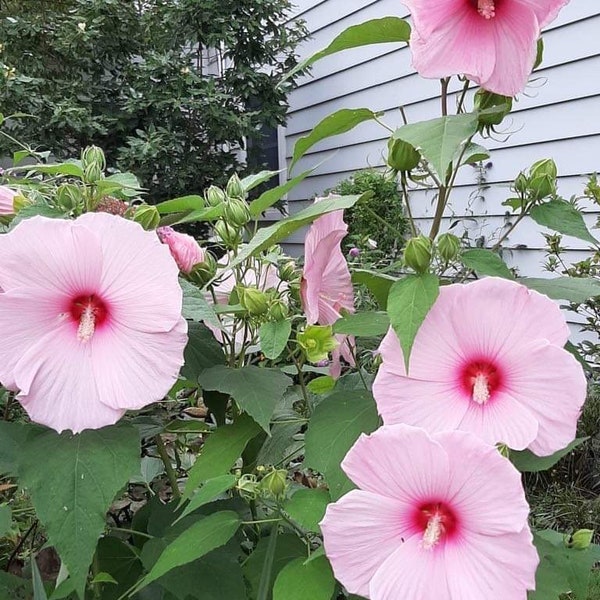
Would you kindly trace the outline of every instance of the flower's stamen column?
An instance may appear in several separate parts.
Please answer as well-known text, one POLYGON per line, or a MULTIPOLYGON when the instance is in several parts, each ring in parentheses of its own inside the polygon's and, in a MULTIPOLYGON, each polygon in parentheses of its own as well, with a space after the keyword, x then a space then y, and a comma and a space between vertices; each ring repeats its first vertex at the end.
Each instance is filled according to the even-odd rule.
POLYGON ((473 401, 480 405, 486 404, 490 397, 490 390, 488 378, 483 374, 479 373, 474 377, 472 396, 473 401))
POLYGON ((495 7, 494 0, 478 0, 478 13, 487 20, 491 19, 495 17, 495 7))
POLYGON ((81 315, 77 333, 77 336, 80 341, 85 342, 89 341, 94 336, 96 321, 96 313, 94 308, 90 302, 85 308, 81 315))
POLYGON ((433 548, 440 540, 444 530, 442 520, 442 516, 436 511, 429 519, 423 536, 421 544, 424 549, 429 550, 433 548))

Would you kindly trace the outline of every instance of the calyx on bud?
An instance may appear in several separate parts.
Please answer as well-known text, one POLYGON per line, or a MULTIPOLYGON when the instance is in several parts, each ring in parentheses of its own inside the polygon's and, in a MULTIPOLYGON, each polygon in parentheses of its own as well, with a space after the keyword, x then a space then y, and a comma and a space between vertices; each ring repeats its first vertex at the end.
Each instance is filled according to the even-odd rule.
POLYGON ((303 350, 308 361, 315 363, 328 359, 329 353, 337 347, 338 343, 333 334, 333 330, 331 325, 324 326, 316 325, 308 325, 305 329, 297 334, 297 340, 299 345, 303 350))
POLYGON ((231 198, 239 198, 243 199, 245 196, 245 191, 237 174, 234 174, 229 180, 226 187, 226 194, 231 198))
POLYGON ((444 261, 449 262, 453 260, 457 257, 461 247, 461 242, 458 237, 450 233, 444 233, 437 238, 437 247, 439 255, 444 261))
POLYGON ((266 293, 255 287, 238 287, 237 291, 240 303, 245 310, 252 316, 259 316, 265 314, 269 308, 269 299, 266 293))
POLYGON ((387 162, 390 167, 397 171, 409 171, 413 169, 418 165, 421 158, 420 154, 412 145, 405 141, 400 139, 395 139, 392 137, 388 142, 388 155, 387 162))
POLYGON ((419 235, 419 236, 412 238, 407 242, 404 253, 404 263, 418 273, 423 273, 428 270, 431 262, 432 254, 432 245, 431 241, 427 236, 419 235))
POLYGON ((153 230, 157 228, 160 223, 160 215, 155 206, 145 205, 140 205, 136 207, 133 216, 133 220, 141 225, 145 230, 153 230))

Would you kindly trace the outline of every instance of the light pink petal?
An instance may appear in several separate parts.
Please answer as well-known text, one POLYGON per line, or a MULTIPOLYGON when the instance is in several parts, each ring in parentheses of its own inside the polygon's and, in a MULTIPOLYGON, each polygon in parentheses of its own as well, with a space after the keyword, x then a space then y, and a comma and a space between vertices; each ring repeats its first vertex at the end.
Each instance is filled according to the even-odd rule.
POLYGON ((142 332, 114 324, 96 333, 92 342, 93 373, 96 379, 99 397, 103 403, 115 409, 139 409, 153 402, 163 399, 175 382, 183 362, 183 353, 187 340, 187 322, 181 317, 174 328, 167 332, 142 332))
POLYGON ((513 0, 516 2, 529 8, 534 11, 538 22, 539 28, 543 28, 555 19, 560 11, 571 0, 513 0))
POLYGON ((486 445, 475 435, 454 431, 436 434, 432 437, 443 446, 449 458, 450 470, 449 486, 447 502, 456 511, 461 532, 465 537, 472 532, 493 536, 520 532, 527 523, 529 509, 521 482, 521 476, 509 460, 503 457, 495 447, 486 445))
POLYGON ((109 304, 111 317, 123 325, 147 332, 170 331, 181 318, 182 292, 178 284, 179 271, 167 246, 162 244, 154 232, 145 231, 139 224, 108 213, 87 213, 80 217, 76 222, 100 239, 102 245, 103 267, 102 279, 100 283, 100 296, 109 304))
POLYGON ((520 352, 516 350, 503 359, 509 362, 507 380, 507 392, 511 395, 536 418, 539 424, 538 436, 528 446, 531 451, 541 456, 550 455, 568 445, 575 438, 577 421, 586 397, 587 384, 582 368, 572 355, 563 349, 544 342, 522 347, 520 352))
POLYGON ((5 186, 0 186, 0 215, 11 215, 15 212, 13 203, 14 201, 14 197, 18 194, 15 191, 5 186))
POLYGON ((469 402, 467 412, 456 428, 465 431, 472 432, 488 444, 502 443, 515 450, 523 450, 535 439, 538 434, 539 425, 536 416, 510 393, 504 392, 495 392, 491 400, 486 405, 480 405, 473 401, 469 402))
POLYGON ((20 359, 14 370, 16 384, 21 391, 17 397, 33 421, 51 427, 59 432, 69 429, 76 433, 88 428, 95 429, 116 423, 123 414, 124 410, 112 408, 103 402, 99 395, 92 366, 91 344, 83 344, 77 340, 69 323, 64 323, 59 329, 43 336, 20 359))
POLYGON ((0 236, 0 289, 9 290, 18 287, 35 287, 61 294, 66 293, 75 296, 95 289, 100 281, 102 272, 102 255, 99 237, 80 225, 78 221, 59 220, 36 216, 21 222, 8 234, 0 236))
POLYGON ((406 515, 409 509, 397 500, 360 490, 352 490, 335 503, 329 505, 324 518, 320 524, 323 535, 325 552, 332 566, 335 576, 349 592, 368 597, 369 583, 377 570, 402 542, 405 531, 406 515))
MULTIPOLYGON (((456 576, 460 576, 460 571, 454 572, 449 571, 445 564, 443 550, 427 550, 422 547, 422 541, 420 536, 416 535, 409 538, 400 546, 394 552, 377 571, 371 582, 369 590, 369 597, 374 600, 463 600, 463 597, 453 597, 450 593, 448 580, 456 576)), ((477 600, 488 600, 481 597, 477 600)))
POLYGON ((410 10, 413 23, 413 30, 417 29, 422 36, 428 37, 438 30, 444 27, 450 21, 463 17, 465 13, 472 11, 464 0, 438 0, 432 3, 431 0, 402 0, 402 3, 410 10))
POLYGON ((388 363, 384 362, 378 372, 373 385, 373 394, 377 404, 378 412, 382 417, 385 424, 405 423, 411 425, 425 428, 430 432, 434 432, 457 428, 467 412, 469 403, 453 381, 445 382, 418 380, 401 376, 389 370, 388 363))
POLYGON ((535 589, 535 572, 540 561, 532 541, 532 535, 526 525, 521 532, 495 536, 471 534, 459 543, 446 545, 445 560, 447 572, 453 574, 447 578, 452 600, 527 600, 527 590, 535 589))
POLYGON ((368 436, 362 434, 342 461, 342 468, 351 480, 362 489, 400 500, 404 502, 429 500, 433 498, 443 498, 447 495, 449 467, 448 458, 442 446, 430 438, 423 429, 402 425, 394 425, 382 427, 368 436))

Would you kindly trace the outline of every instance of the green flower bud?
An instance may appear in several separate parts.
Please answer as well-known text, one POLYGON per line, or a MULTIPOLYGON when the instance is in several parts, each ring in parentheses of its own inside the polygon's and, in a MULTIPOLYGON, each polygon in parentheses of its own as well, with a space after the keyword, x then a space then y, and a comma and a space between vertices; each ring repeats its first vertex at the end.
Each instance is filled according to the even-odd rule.
POLYGON ((239 245, 242 241, 242 237, 237 227, 223 220, 220 220, 215 223, 214 228, 215 235, 228 247, 233 248, 239 245))
POLYGON ((282 469, 273 469, 264 476, 260 483, 261 490, 278 499, 284 497, 287 487, 287 471, 282 469))
POLYGON ((133 221, 140 223, 145 230, 154 230, 160 225, 160 215, 155 206, 145 205, 140 205, 135 208, 133 216, 133 221))
POLYGON ((437 238, 437 245, 439 254, 444 261, 449 262, 456 258, 461 248, 461 242, 458 237, 450 233, 444 233, 437 238))
POLYGON ((278 273, 281 280, 286 282, 293 281, 299 278, 299 273, 296 268, 296 264, 293 260, 289 260, 279 266, 278 273))
POLYGON ((196 264, 188 275, 189 279, 202 286, 212 279, 215 275, 218 267, 216 259, 210 251, 204 251, 204 261, 196 264))
POLYGON ((13 197, 13 209, 16 214, 24 208, 34 203, 31 200, 21 193, 19 193, 13 197))
POLYGON ((425 236, 421 235, 410 239, 407 243, 404 253, 404 263, 418 273, 423 273, 428 270, 432 256, 432 247, 431 240, 425 236))
POLYGON ((106 168, 106 161, 104 153, 102 149, 96 146, 89 146, 82 151, 81 158, 82 167, 84 171, 89 167, 93 165, 99 169, 102 173, 106 168))
POLYGON ((252 474, 242 474, 239 478, 236 487, 240 495, 244 498, 248 500, 254 500, 257 498, 260 484, 256 481, 256 476, 252 474))
POLYGON ((229 180, 226 187, 226 194, 231 198, 239 198, 243 199, 245 196, 245 192, 242 185, 240 180, 237 174, 234 174, 229 180))
POLYGON ((591 545, 594 532, 594 530, 584 529, 580 529, 574 533, 570 536, 566 536, 565 545, 569 548, 580 550, 586 549, 591 545))
POLYGON ((514 184, 514 188, 517 193, 524 194, 528 187, 529 181, 525 174, 522 171, 515 180, 514 184))
POLYGON ((278 299, 273 302, 269 308, 269 315, 273 321, 281 321, 287 318, 289 311, 287 305, 280 299, 278 299))
POLYGON ((542 176, 546 175, 555 180, 558 175, 558 171, 555 162, 551 159, 543 159, 536 162, 531 166, 529 171, 531 179, 542 176))
POLYGON ((490 92, 481 89, 475 94, 474 101, 474 107, 478 114, 478 119, 480 127, 489 127, 500 124, 512 108, 512 98, 490 92))
POLYGON ((252 316, 259 316, 265 314, 269 308, 268 295, 255 287, 240 287, 237 290, 241 306, 252 316))
POLYGON ((103 172, 98 164, 94 163, 90 163, 84 170, 83 180, 87 183, 94 183, 102 179, 103 175, 103 172))
POLYGON ((297 333, 297 342, 304 351, 308 361, 315 363, 328 359, 329 353, 337 347, 338 343, 334 337, 331 325, 324 326, 314 325, 308 325, 303 332, 297 333))
POLYGON ((232 198, 224 204, 224 219, 229 223, 239 227, 245 225, 251 218, 250 212, 248 206, 245 201, 238 198, 232 198))
POLYGON ((387 162, 390 167, 397 171, 409 171, 415 168, 419 163, 421 156, 419 152, 410 144, 404 140, 391 138, 388 142, 388 155, 387 162))
POLYGON ((226 196, 224 192, 219 188, 215 186, 210 186, 205 192, 205 199, 207 204, 211 206, 218 206, 226 200, 226 196))
POLYGON ((62 208, 67 211, 71 211, 75 209, 83 203, 83 199, 82 190, 77 185, 71 184, 61 184, 56 191, 56 203, 62 208))
POLYGON ((555 194, 556 192, 556 180, 548 175, 541 175, 531 179, 529 183, 529 191, 534 199, 539 200, 555 194))
POLYGON ((508 459, 510 456, 510 450, 508 446, 500 443, 496 447, 499 452, 503 457, 508 459))

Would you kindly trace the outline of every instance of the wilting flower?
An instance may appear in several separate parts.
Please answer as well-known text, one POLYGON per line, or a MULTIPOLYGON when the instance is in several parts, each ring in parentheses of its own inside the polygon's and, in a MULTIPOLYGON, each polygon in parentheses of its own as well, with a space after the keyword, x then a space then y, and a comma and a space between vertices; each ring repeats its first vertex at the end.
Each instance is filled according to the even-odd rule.
POLYGON ((527 523, 528 509, 519 474, 509 461, 492 447, 466 432, 443 432, 429 436, 424 430, 403 425, 381 427, 369 436, 361 435, 342 463, 343 470, 360 489, 351 491, 329 507, 321 524, 325 550, 337 578, 349 592, 375 600, 525 600, 526 592, 535 588, 535 572, 539 561, 527 523))
POLYGON ((413 27, 410 41, 413 57, 413 66, 423 77, 440 78, 458 74, 463 74, 487 90, 506 96, 513 96, 523 90, 534 65, 536 54, 536 43, 542 29, 554 19, 560 10, 570 0, 484 0, 402 0, 412 13, 413 27))
POLYGON ((202 263, 205 257, 204 251, 193 237, 187 234, 177 232, 171 227, 165 226, 157 229, 157 233, 161 241, 169 247, 170 251, 180 270, 184 273, 189 274, 197 264, 202 263))
MULTIPOLYGON (((347 232, 348 226, 343 220, 343 211, 339 210, 323 215, 314 221, 306 235, 305 244, 305 262, 300 290, 303 309, 306 315, 308 324, 331 325, 341 317, 341 311, 354 312, 354 301, 353 290, 349 268, 341 248, 341 242, 347 232)), ((332 354, 331 376, 339 377, 341 370, 340 356, 350 364, 355 364, 351 349, 354 343, 353 338, 338 334, 336 338, 339 344, 332 354)))
POLYGON ((386 424, 403 423, 423 427, 431 432, 456 429, 471 431, 490 444, 503 443, 516 450, 527 448, 542 456, 551 454, 566 446, 575 437, 577 420, 586 395, 586 381, 581 365, 563 348, 570 333, 560 309, 549 298, 511 281, 491 277, 465 285, 456 284, 443 287, 437 300, 418 332, 410 355, 409 374, 405 371, 403 354, 396 334, 391 329, 381 343, 380 352, 383 361, 374 383, 373 390, 380 414, 386 424))
POLYGON ((5 387, 18 392, 17 398, 34 421, 61 431, 67 429, 77 432, 114 423, 129 409, 137 409, 163 398, 177 378, 187 339, 187 325, 181 315, 182 293, 178 283, 178 271, 168 251, 153 233, 146 232, 137 224, 107 213, 88 213, 73 221, 35 217, 21 222, 11 232, 0 237, 0 380, 5 387))
POLYGON ((0 186, 0 216, 5 215, 11 215, 15 213, 13 202, 17 192, 5 186, 0 186))

